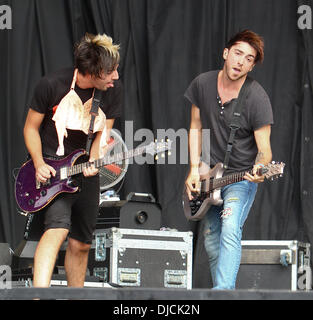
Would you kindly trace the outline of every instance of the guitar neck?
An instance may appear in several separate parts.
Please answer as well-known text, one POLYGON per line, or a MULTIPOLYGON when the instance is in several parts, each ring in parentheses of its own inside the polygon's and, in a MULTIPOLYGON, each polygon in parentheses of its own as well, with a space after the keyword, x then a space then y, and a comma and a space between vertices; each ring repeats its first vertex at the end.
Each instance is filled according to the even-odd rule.
POLYGON ((144 146, 137 148, 137 149, 119 153, 112 156, 106 156, 102 158, 96 160, 92 162, 85 162, 80 164, 74 165, 71 167, 67 167, 67 177, 82 173, 84 169, 94 166, 96 168, 100 168, 106 165, 122 161, 123 160, 137 156, 141 154, 146 150, 146 146, 144 146))
MULTIPOLYGON (((212 185, 212 189, 210 186, 210 190, 212 190, 226 186, 237 182, 243 181, 244 180, 243 176, 244 177, 247 171, 242 171, 244 172, 235 173, 221 177, 221 178, 214 179, 212 185)), ((247 172, 251 174, 252 174, 252 170, 251 170, 247 172)))

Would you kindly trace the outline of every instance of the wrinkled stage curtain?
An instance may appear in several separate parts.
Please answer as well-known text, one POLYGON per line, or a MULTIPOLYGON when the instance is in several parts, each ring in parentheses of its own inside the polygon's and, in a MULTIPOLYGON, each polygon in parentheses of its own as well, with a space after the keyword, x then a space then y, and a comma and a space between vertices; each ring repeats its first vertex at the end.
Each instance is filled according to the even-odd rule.
MULTIPOLYGON (((312 199, 313 186, 312 177, 312 67, 312 30, 301 30, 297 27, 298 7, 303 4, 313 6, 313 1, 275 0, 108 0, 73 0, 69 1, 57 0, 14 0, 5 2, 13 8, 13 30, 0 31, 1 43, 1 65, 0 86, 3 92, 1 102, 1 184, 2 198, 0 209, 0 221, 1 242, 10 242, 13 247, 21 240, 25 220, 17 214, 14 198, 14 182, 12 171, 24 161, 26 156, 22 133, 26 110, 35 84, 43 74, 72 64, 72 49, 75 42, 86 32, 106 32, 121 44, 120 76, 124 84, 124 115, 115 125, 125 134, 125 121, 133 121, 133 133, 142 128, 150 129, 156 137, 158 129, 171 130, 176 133, 181 129, 188 130, 190 118, 190 107, 183 95, 191 80, 200 73, 222 67, 222 51, 228 38, 241 29, 248 28, 260 33, 265 38, 265 60, 262 66, 257 66, 251 75, 262 84, 269 95, 273 106, 275 123, 272 129, 273 160, 286 162, 285 174, 282 179, 260 185, 256 200, 246 223, 243 235, 245 239, 295 239, 313 242, 312 199)), ((195 234, 195 274, 203 274, 198 270, 207 269, 206 254, 202 247, 201 223, 188 223, 184 217, 181 202, 181 193, 188 167, 176 151, 177 164, 153 165, 140 165, 135 162, 129 168, 121 194, 123 198, 130 192, 141 192, 152 193, 161 204, 163 225, 181 230, 192 230, 195 234)), ((195 277, 195 287, 207 286, 206 280, 195 277)), ((174 145, 182 152, 184 145, 178 136, 174 145)), ((134 148, 143 141, 133 141, 134 148)))

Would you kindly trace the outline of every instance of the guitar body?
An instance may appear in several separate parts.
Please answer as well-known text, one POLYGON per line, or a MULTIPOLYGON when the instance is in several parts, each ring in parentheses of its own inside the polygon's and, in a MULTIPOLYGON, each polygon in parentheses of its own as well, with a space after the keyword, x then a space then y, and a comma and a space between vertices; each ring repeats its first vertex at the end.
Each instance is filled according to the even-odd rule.
POLYGON ((55 160, 45 159, 46 163, 54 168, 57 172, 56 177, 51 177, 46 184, 40 184, 39 189, 36 185, 35 170, 32 160, 26 161, 21 168, 16 179, 15 186, 15 196, 17 204, 24 212, 28 212, 30 213, 39 211, 49 204, 55 197, 61 193, 74 193, 78 191, 78 187, 74 185, 71 178, 61 179, 60 174, 60 169, 64 167, 72 167, 79 158, 86 153, 84 150, 78 150, 61 160, 55 160))
MULTIPOLYGON (((77 192, 79 188, 71 178, 71 176, 76 175, 83 172, 83 169, 93 165, 97 168, 104 167, 112 177, 120 175, 121 169, 115 163, 124 159, 127 159, 145 153, 154 155, 171 149, 171 140, 166 142, 152 142, 148 145, 139 147, 135 150, 114 154, 114 156, 106 156, 100 159, 95 160, 92 163, 88 162, 76 164, 77 160, 82 156, 86 154, 85 150, 81 149, 75 151, 66 157, 60 160, 53 160, 45 159, 45 162, 56 170, 56 176, 50 178, 45 184, 37 183, 35 176, 35 169, 32 160, 27 161, 20 169, 15 182, 15 195, 16 201, 21 210, 28 213, 36 212, 47 206, 55 197, 61 193, 73 193, 77 192)), ((114 141, 109 141, 109 147, 114 146, 114 141)))
MULTIPOLYGON (((199 169, 201 187, 200 190, 200 194, 195 193, 193 199, 189 200, 186 190, 186 186, 184 187, 183 196, 183 207, 186 218, 189 220, 197 221, 203 218, 211 205, 220 206, 224 203, 221 197, 221 188, 227 185, 241 181, 243 181, 246 171, 243 171, 223 176, 224 172, 223 165, 222 163, 217 163, 214 168, 210 169, 206 164, 202 163, 199 169)), ((272 181, 276 178, 284 176, 283 175, 285 164, 281 162, 279 163, 273 161, 265 166, 257 169, 256 174, 260 176, 263 175, 267 179, 272 181)), ((248 171, 250 174, 254 174, 252 169, 248 171)))
POLYGON ((189 200, 188 195, 186 191, 186 186, 184 186, 183 195, 183 207, 185 215, 188 220, 197 221, 201 220, 212 205, 219 206, 223 205, 223 201, 221 197, 221 189, 210 190, 210 183, 213 179, 222 178, 224 171, 222 163, 217 163, 211 170, 205 163, 201 163, 199 170, 201 185, 201 190, 200 195, 195 195, 193 200, 189 200))

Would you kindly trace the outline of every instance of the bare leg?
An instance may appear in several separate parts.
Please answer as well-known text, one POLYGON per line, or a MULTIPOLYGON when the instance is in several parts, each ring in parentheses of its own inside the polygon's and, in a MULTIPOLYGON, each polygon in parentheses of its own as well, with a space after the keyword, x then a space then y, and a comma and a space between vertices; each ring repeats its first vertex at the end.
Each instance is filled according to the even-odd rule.
POLYGON ((85 278, 88 260, 88 255, 91 245, 83 243, 77 240, 70 238, 69 240, 65 258, 65 267, 68 285, 70 287, 83 287, 84 285, 85 278))
POLYGON ((34 260, 34 274, 33 283, 34 287, 49 287, 58 252, 68 233, 68 229, 49 229, 44 233, 39 242, 36 249, 34 260))

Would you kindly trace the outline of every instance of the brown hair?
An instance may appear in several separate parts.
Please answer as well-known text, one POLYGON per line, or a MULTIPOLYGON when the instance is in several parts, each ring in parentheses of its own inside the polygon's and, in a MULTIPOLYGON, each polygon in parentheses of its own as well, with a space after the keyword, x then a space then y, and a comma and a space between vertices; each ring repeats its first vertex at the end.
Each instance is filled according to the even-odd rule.
POLYGON ((111 73, 116 68, 119 63, 120 59, 119 51, 119 45, 113 44, 112 38, 104 34, 102 35, 94 35, 86 33, 86 35, 75 45, 74 54, 74 62, 75 68, 78 68, 79 72, 84 75, 89 74, 96 77, 100 78, 103 72, 106 73, 111 73))
POLYGON ((226 46, 227 49, 229 49, 234 45, 240 41, 248 43, 250 45, 256 50, 257 54, 255 59, 255 63, 259 63, 258 62, 262 63, 264 59, 264 41, 262 37, 252 31, 248 30, 243 30, 232 37, 228 42, 226 46))

